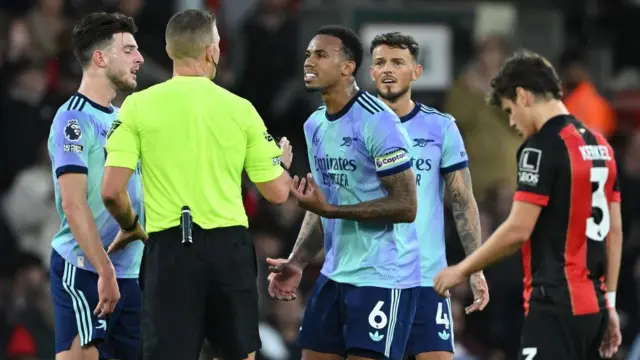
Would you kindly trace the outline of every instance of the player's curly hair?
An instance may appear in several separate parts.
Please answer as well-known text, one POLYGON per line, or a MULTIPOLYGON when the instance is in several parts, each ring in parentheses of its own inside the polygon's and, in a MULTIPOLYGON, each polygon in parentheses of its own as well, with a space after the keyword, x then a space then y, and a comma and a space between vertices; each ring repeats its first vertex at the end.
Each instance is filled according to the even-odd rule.
POLYGON ((371 43, 370 48, 370 53, 371 55, 377 46, 386 45, 391 48, 407 49, 415 60, 419 54, 419 46, 415 39, 412 36, 398 32, 388 32, 390 33, 385 33, 375 36, 371 43))
POLYGON ((114 34, 121 33, 128 33, 135 34, 138 30, 134 20, 130 17, 120 13, 95 12, 86 16, 77 23, 72 32, 72 43, 74 55, 83 68, 91 62, 92 55, 95 50, 111 44, 114 34))
POLYGON ((561 99, 562 95, 561 82, 552 64, 544 57, 536 53, 525 50, 520 50, 507 59, 501 70, 491 82, 491 86, 492 90, 488 97, 488 103, 493 106, 501 107, 501 99, 507 99, 512 101, 516 101, 516 88, 520 87, 531 92, 536 95, 548 99, 561 99))
POLYGON ((337 25, 327 25, 319 29, 316 33, 316 35, 325 35, 334 37, 340 39, 342 43, 342 52, 344 57, 349 61, 355 62, 355 68, 353 75, 355 76, 362 62, 364 49, 361 41, 357 34, 352 29, 337 25))

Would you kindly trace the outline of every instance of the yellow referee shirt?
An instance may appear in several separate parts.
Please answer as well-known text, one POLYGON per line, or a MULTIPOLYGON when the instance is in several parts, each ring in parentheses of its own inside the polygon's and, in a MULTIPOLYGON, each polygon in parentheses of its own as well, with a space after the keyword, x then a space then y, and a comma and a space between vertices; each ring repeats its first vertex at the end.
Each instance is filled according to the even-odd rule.
POLYGON ((241 177, 244 169, 253 183, 272 181, 284 172, 280 165, 281 150, 269 134, 263 121, 250 102, 218 86, 205 77, 175 77, 167 81, 127 97, 111 130, 106 144, 107 154, 106 166, 123 167, 134 170, 140 158, 146 215, 146 232, 151 233, 180 225, 181 207, 190 206, 195 223, 205 229, 234 226, 249 226, 243 203, 241 191, 241 177))

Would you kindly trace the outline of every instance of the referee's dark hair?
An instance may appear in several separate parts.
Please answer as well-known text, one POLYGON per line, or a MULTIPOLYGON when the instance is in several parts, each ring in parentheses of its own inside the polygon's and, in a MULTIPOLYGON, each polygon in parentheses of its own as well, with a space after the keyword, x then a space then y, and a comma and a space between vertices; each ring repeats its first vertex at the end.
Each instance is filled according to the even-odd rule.
POLYGON ((493 106, 501 107, 502 99, 507 99, 513 101, 517 100, 516 89, 520 87, 528 91, 541 98, 561 100, 562 96, 561 82, 555 70, 550 62, 541 55, 525 50, 520 50, 507 59, 501 70, 491 82, 491 86, 492 90, 488 98, 488 103, 493 106))
POLYGON ((216 21, 216 17, 212 12, 205 10, 200 10, 190 9, 177 13, 172 16, 167 25, 165 36, 167 51, 173 60, 178 60, 186 58, 195 59, 199 58, 203 53, 206 47, 214 43, 214 28, 216 21))
POLYGON ((363 60, 363 46, 357 34, 352 30, 343 26, 333 25, 329 25, 321 28, 316 32, 316 35, 326 35, 340 39, 342 43, 341 51, 346 60, 355 62, 355 68, 353 74, 355 76, 363 60))
POLYGON ((80 64, 84 69, 90 62, 95 50, 104 48, 112 43, 114 34, 121 33, 128 33, 135 34, 137 31, 137 27, 132 17, 117 13, 95 12, 84 17, 74 28, 72 34, 72 43, 74 54, 80 64))
POLYGON ((419 54, 419 46, 415 39, 410 35, 405 34, 398 32, 388 32, 390 33, 385 33, 375 36, 371 43, 370 50, 371 55, 378 46, 385 45, 391 48, 402 49, 407 49, 412 56, 416 61, 419 54))

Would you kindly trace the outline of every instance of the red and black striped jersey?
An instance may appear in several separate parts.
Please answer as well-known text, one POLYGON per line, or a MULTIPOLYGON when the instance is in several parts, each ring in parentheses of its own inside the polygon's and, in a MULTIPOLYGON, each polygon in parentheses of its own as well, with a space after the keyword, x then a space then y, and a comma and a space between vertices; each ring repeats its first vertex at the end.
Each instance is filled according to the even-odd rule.
POLYGON ((514 200, 540 205, 542 209, 531 236, 522 249, 524 284, 525 313, 528 312, 530 295, 533 288, 540 286, 555 294, 554 301, 570 306, 574 315, 597 313, 606 305, 603 280, 606 269, 606 241, 610 228, 609 203, 620 201, 616 164, 612 148, 603 136, 590 130, 572 116, 562 115, 551 119, 534 135, 527 139, 518 151, 518 185, 514 200))

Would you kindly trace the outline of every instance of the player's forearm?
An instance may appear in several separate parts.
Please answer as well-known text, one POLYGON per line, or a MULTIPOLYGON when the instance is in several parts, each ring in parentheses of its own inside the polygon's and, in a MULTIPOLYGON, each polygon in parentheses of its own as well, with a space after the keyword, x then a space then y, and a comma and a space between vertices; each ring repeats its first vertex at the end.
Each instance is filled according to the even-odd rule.
POLYGON ((617 291, 617 286, 621 261, 622 245, 623 242, 621 218, 620 211, 620 203, 615 203, 610 206, 611 226, 610 231, 606 240, 606 263, 605 284, 607 288, 607 291, 617 291))
POLYGON ((63 209, 73 235, 77 242, 92 265, 101 276, 105 275, 113 271, 113 266, 103 247, 97 227, 89 206, 86 202, 63 203, 63 209))
POLYGON ((417 213, 417 201, 415 176, 412 169, 408 169, 399 173, 381 178, 381 181, 388 194, 386 197, 368 201, 353 205, 331 205, 324 217, 359 221, 376 220, 382 220, 397 223, 409 223, 414 221, 417 213))
POLYGON ((114 196, 105 197, 103 194, 103 202, 109 213, 114 217, 116 221, 122 229, 127 229, 133 225, 136 215, 127 192, 125 189, 125 191, 116 193, 114 196))
POLYGON ((607 249, 606 256, 607 260, 606 273, 606 279, 605 283, 608 291, 616 291, 619 275, 621 259, 622 247, 622 238, 621 234, 609 235, 607 242, 607 249))
POLYGON ((305 266, 316 257, 323 247, 322 226, 321 228, 320 216, 311 212, 307 211, 303 220, 299 234, 290 257, 298 262, 302 265, 305 266))
POLYGON ((499 260, 516 252, 522 245, 526 241, 526 237, 521 236, 522 232, 517 229, 508 222, 504 222, 487 241, 475 251, 464 259, 460 264, 464 274, 468 276, 483 269, 499 260))
POLYGON ((467 256, 479 248, 481 244, 481 229, 479 212, 477 204, 473 194, 471 177, 468 169, 461 169, 445 175, 445 179, 447 187, 447 194, 450 200, 451 207, 457 230, 461 243, 467 256))

